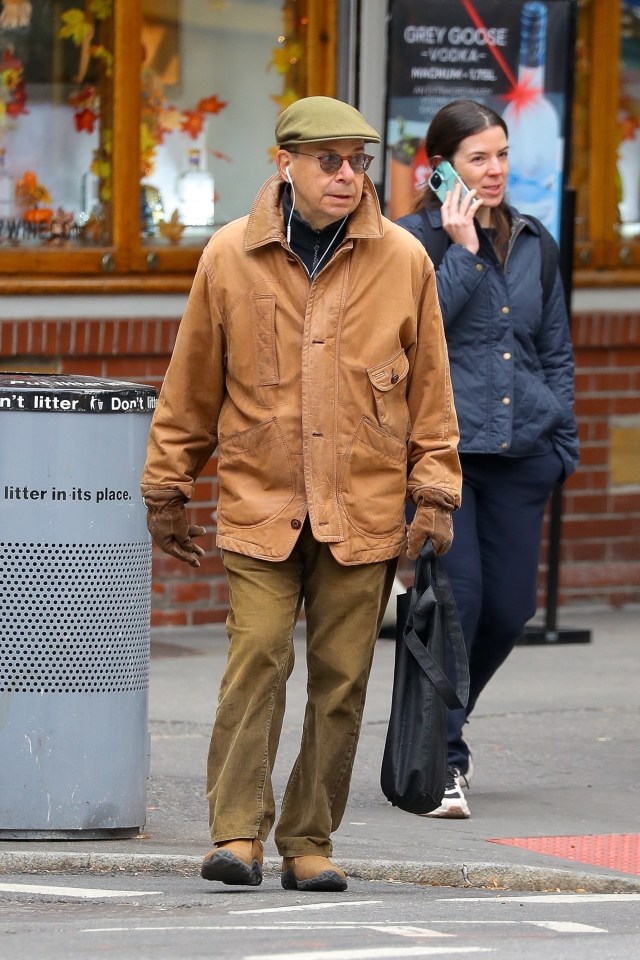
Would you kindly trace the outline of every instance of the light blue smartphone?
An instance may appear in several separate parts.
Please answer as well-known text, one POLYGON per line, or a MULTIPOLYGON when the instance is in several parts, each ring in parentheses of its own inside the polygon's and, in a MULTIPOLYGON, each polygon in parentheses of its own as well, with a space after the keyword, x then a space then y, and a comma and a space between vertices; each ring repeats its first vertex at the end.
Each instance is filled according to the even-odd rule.
POLYGON ((470 192, 451 164, 444 159, 435 169, 429 178, 428 183, 431 189, 442 203, 445 201, 447 193, 453 191, 456 182, 461 184, 460 202, 470 192))

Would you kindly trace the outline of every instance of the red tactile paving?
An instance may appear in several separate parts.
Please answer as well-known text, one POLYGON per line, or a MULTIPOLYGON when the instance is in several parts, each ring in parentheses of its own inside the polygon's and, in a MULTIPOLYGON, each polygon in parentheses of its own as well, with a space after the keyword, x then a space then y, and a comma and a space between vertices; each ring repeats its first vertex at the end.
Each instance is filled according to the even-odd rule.
POLYGON ((602 835, 560 836, 522 838, 509 838, 491 839, 489 842, 515 846, 566 859, 604 867, 622 872, 640 875, 640 834, 606 834, 602 835))

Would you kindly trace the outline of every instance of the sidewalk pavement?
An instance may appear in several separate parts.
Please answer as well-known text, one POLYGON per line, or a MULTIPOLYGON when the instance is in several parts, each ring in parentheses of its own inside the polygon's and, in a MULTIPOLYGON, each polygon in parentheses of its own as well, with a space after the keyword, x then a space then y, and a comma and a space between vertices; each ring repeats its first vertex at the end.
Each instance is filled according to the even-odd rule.
MULTIPOLYGON (((600 892, 640 891, 640 738, 639 677, 640 631, 638 610, 561 609, 557 627, 592 630, 591 642, 517 647, 482 696, 467 730, 476 770, 468 796, 472 819, 452 821, 412 816, 392 807, 380 792, 379 773, 390 703, 394 640, 378 640, 348 807, 342 825, 334 836, 334 859, 353 876, 456 886, 600 892)), ((209 736, 226 655, 226 638, 223 626, 153 631, 149 707, 151 757, 146 830, 138 838, 119 840, 0 841, 0 873, 54 871, 113 871, 198 874, 201 859, 210 847, 204 777, 209 736)), ((289 684, 287 708, 273 786, 279 799, 297 751, 305 696, 304 627, 296 631, 297 664, 289 684)), ((265 849, 265 873, 279 871, 280 863, 271 838, 265 849)))

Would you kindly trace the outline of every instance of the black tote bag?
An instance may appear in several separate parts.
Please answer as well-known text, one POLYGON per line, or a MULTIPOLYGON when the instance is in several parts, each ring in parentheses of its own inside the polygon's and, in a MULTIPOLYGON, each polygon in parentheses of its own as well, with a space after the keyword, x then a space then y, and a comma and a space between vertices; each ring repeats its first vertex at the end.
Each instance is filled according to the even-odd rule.
POLYGON ((430 812, 440 805, 445 791, 447 756, 447 708, 465 707, 468 699, 469 685, 468 662, 461 629, 449 581, 431 543, 427 541, 417 561, 414 586, 397 600, 398 611, 394 673, 390 716, 381 769, 381 788, 388 800, 405 811, 422 815, 430 812), (456 675, 455 690, 446 676, 447 648, 454 659, 456 675))

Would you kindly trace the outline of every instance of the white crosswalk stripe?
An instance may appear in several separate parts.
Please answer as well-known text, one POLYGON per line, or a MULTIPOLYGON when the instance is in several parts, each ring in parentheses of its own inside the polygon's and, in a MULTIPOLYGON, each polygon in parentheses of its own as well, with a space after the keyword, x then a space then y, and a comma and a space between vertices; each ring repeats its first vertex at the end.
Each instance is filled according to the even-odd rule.
POLYGON ((63 897, 78 899, 98 899, 128 897, 135 897, 159 895, 162 891, 139 891, 73 887, 20 883, 0 883, 0 892, 13 893, 24 893, 32 895, 39 895, 63 897))
POLYGON ((245 956, 244 960, 395 960, 395 958, 411 958, 450 955, 484 953, 493 952, 491 948, 473 947, 460 947, 444 946, 440 947, 424 946, 417 947, 344 949, 319 951, 310 951, 302 953, 261 954, 245 956))

